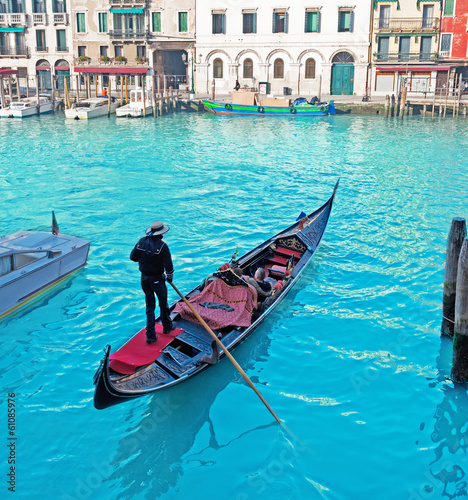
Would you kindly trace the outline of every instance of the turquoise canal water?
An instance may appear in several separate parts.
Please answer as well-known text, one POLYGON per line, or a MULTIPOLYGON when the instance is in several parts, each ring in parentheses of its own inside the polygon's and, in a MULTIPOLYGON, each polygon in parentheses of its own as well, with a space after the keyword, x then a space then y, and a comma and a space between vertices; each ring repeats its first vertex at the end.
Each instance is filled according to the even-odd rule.
POLYGON ((14 391, 17 405, 16 491, 19 498, 88 499, 341 499, 409 499, 456 498, 467 495, 468 397, 466 387, 454 387, 450 380, 452 341, 439 338, 446 239, 453 216, 468 217, 468 121, 413 118, 402 121, 375 116, 342 116, 302 119, 248 118, 185 114, 142 120, 99 119, 88 122, 65 121, 60 114, 14 121, 0 120, 0 216, 4 235, 23 229, 49 229, 53 209, 62 232, 90 239, 89 265, 52 293, 1 324, 0 376, 3 392, 0 407, 2 446, 2 497, 7 495, 7 394, 14 391), (228 259, 238 244, 241 254, 293 222, 301 211, 310 212, 328 199, 338 178, 340 185, 326 233, 310 267, 284 302, 233 354, 288 429, 279 426, 227 359, 199 376, 173 389, 102 411, 94 410, 92 378, 108 342, 116 349, 144 325, 144 302, 137 267, 128 258, 133 245, 155 218, 172 226, 167 238, 174 258, 176 286, 187 291, 228 259))

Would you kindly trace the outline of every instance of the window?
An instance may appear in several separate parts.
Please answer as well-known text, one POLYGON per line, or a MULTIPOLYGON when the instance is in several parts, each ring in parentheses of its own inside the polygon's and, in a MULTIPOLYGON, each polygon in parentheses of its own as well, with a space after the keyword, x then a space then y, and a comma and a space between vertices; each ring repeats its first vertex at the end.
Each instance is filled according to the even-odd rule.
POLYGON ((279 79, 283 79, 284 77, 284 61, 281 59, 276 59, 274 62, 274 78, 279 79))
POLYGON ((379 28, 382 29, 388 29, 390 26, 390 6, 386 5, 388 6, 380 6, 379 23, 379 28))
POLYGON ((0 13, 7 13, 7 9, 8 9, 6 0, 0 0, 0 13))
POLYGON ((123 50, 123 46, 117 46, 117 44, 114 48, 115 57, 123 57, 124 55, 123 50))
POLYGON ((107 33, 108 31, 108 25, 107 12, 100 12, 99 14, 98 12, 99 32, 102 33, 107 33))
POLYGON ((441 37, 441 55, 446 56, 450 55, 451 48, 452 34, 442 34, 441 37))
POLYGON ((108 46, 100 46, 100 56, 103 57, 108 57, 109 52, 108 50, 108 46))
POLYGON ((340 10, 338 14, 339 14, 338 19, 338 32, 353 32, 353 22, 354 12, 351 10, 340 10))
POLYGON ((86 46, 79 46, 77 47, 78 51, 78 57, 86 57, 86 46))
POLYGON ((410 58, 410 42, 411 38, 407 36, 401 36, 399 42, 399 55, 398 60, 401 61, 408 61, 410 58))
POLYGON ((39 52, 45 52, 47 51, 45 35, 45 30, 36 30, 36 50, 39 52))
POLYGON ((253 63, 252 59, 248 58, 244 60, 243 67, 243 78, 253 78, 253 63))
POLYGON ((320 11, 306 10, 305 17, 305 31, 306 33, 315 32, 319 32, 320 30, 319 22, 320 20, 320 11))
POLYGON ((454 6, 455 0, 445 0, 444 5, 444 15, 447 16, 453 16, 454 12, 454 6))
POLYGON ((243 33, 246 34, 253 34, 257 32, 256 19, 257 15, 256 12, 244 11, 243 12, 243 33))
POLYGON ((76 15, 77 33, 84 33, 86 32, 85 19, 85 13, 77 13, 76 15))
POLYGON ((422 27, 423 29, 432 28, 433 22, 433 6, 431 5, 426 5, 424 6, 423 7, 423 12, 422 27))
POLYGON ((179 12, 178 15, 178 31, 181 32, 188 32, 188 13, 186 12, 179 12))
POLYGON ((306 59, 305 68, 305 78, 308 79, 315 79, 316 66, 315 59, 311 58, 306 59))
POLYGON ((56 34, 57 38, 57 51, 58 51, 62 52, 67 51, 66 40, 66 31, 64 30, 57 30, 56 34))
POLYGON ((215 34, 225 34, 225 16, 224 12, 214 11, 212 11, 212 33, 215 34))
POLYGON ((161 12, 153 12, 152 15, 152 31, 155 32, 161 32, 161 12))
POLYGON ((3 276, 7 274, 13 270, 13 262, 12 257, 13 256, 10 255, 3 257, 0 258, 0 276, 3 276))
POLYGON ((145 57, 145 46, 141 45, 139 45, 136 47, 137 51, 137 57, 141 57, 139 58, 145 57))
POLYGON ((273 24, 272 33, 287 33, 288 29, 288 14, 286 10, 275 9, 273 13, 273 24))
POLYGON ((386 61, 388 60, 389 48, 389 37, 379 37, 378 40, 378 50, 377 59, 380 61, 386 61))
POLYGON ((34 0, 33 5, 33 13, 45 13, 45 1, 43 0, 34 0))
POLYGON ((65 0, 53 0, 53 12, 56 13, 65 13, 66 11, 66 5, 65 0))
POLYGON ((213 78, 223 78, 223 61, 219 58, 218 58, 214 60, 213 65, 213 78))

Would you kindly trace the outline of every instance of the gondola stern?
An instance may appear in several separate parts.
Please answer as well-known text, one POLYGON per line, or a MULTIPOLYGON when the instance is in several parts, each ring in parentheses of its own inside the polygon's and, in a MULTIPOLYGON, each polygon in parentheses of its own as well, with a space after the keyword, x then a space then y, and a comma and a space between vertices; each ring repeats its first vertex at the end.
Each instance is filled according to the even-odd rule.
POLYGON ((94 376, 93 381, 95 386, 94 399, 94 407, 99 410, 104 409, 116 403, 112 402, 114 398, 108 389, 109 385, 109 360, 111 345, 108 343, 104 349, 104 356, 94 376))

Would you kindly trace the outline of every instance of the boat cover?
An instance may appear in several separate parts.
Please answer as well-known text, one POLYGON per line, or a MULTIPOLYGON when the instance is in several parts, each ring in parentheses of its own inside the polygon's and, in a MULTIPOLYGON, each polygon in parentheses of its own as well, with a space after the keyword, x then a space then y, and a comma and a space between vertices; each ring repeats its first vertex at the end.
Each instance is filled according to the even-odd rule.
MULTIPOLYGON (((190 298, 189 302, 195 310, 205 321, 211 329, 218 329, 230 326, 237 326, 246 327, 250 326, 252 313, 255 305, 255 293, 247 286, 230 286, 219 278, 208 284, 201 293, 190 298)), ((182 318, 192 322, 199 323, 195 316, 188 306, 184 302, 179 302, 173 311, 180 313, 182 318)))
POLYGON ((132 374, 137 367, 147 365, 153 362, 160 355, 162 350, 178 335, 185 330, 177 328, 169 334, 162 334, 162 324, 156 324, 156 332, 158 335, 158 340, 151 344, 146 344, 146 329, 145 327, 117 351, 109 355, 109 367, 115 371, 122 374, 132 374))

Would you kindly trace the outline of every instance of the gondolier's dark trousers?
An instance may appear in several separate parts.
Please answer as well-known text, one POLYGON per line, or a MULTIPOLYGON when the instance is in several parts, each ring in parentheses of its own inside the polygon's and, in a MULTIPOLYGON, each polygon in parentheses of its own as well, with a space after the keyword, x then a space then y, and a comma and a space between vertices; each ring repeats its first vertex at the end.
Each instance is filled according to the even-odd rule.
POLYGON ((158 298, 161 320, 164 329, 170 329, 172 324, 170 316, 170 311, 167 302, 168 294, 165 279, 161 277, 148 276, 141 274, 141 285, 142 289, 145 294, 147 323, 146 322, 147 337, 151 338, 155 336, 155 293, 158 298))

